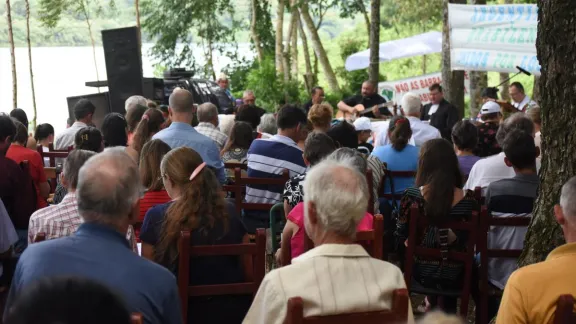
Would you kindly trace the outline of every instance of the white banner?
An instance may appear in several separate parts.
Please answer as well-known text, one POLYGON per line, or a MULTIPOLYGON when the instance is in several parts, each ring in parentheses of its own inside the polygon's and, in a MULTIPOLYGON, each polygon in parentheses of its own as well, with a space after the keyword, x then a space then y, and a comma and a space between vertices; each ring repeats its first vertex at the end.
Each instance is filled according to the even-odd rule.
MULTIPOLYGON (((388 100, 391 100, 397 103, 400 103, 403 95, 408 92, 414 93, 420 96, 423 105, 429 102, 429 91, 428 89, 432 84, 437 83, 442 84, 442 77, 440 72, 393 81, 381 82, 378 85, 378 91, 382 96, 388 100)), ((465 94, 468 95, 468 90, 470 86, 470 81, 467 73, 465 73, 465 94)))
POLYGON ((540 67, 536 55, 536 45, 538 10, 537 5, 469 5, 449 4, 449 18, 451 34, 451 66, 453 70, 464 70, 510 72, 517 72, 516 65, 534 74, 540 74, 540 67))

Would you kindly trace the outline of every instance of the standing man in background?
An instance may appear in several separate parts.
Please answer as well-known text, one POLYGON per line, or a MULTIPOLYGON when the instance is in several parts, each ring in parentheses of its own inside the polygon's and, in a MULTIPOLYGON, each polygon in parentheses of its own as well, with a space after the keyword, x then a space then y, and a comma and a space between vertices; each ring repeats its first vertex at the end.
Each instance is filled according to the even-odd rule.
POLYGON ((513 106, 517 109, 522 112, 526 112, 527 109, 532 106, 536 106, 537 104, 535 101, 531 100, 531 98, 525 94, 525 90, 523 86, 520 82, 513 82, 509 88, 509 93, 511 98, 513 102, 513 106))
POLYGON ((311 90, 311 100, 304 104, 303 107, 307 114, 312 106, 316 104, 320 104, 324 101, 325 97, 325 93, 322 87, 316 86, 311 90))
POLYGON ((428 104, 422 107, 420 119, 423 121, 429 121, 429 124, 439 130, 443 138, 451 142, 451 132, 454 125, 461 119, 457 108, 444 99, 442 88, 440 84, 435 83, 429 87, 430 94, 429 94, 431 102, 428 104))

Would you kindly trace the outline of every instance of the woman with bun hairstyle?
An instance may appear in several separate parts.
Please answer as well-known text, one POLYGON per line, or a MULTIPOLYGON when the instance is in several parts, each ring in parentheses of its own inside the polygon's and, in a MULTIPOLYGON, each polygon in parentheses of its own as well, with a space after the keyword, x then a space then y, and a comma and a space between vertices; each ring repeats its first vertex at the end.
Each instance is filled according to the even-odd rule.
MULTIPOLYGON (((391 144, 375 148, 372 154, 377 157, 386 164, 389 171, 417 171, 419 150, 416 146, 409 144, 410 139, 412 136, 412 132, 409 120, 403 116, 394 116, 389 123, 388 134, 391 144)), ((414 177, 406 178, 395 177, 393 180, 394 190, 394 194, 402 194, 405 189, 414 186, 414 177)), ((386 180, 384 184, 384 193, 389 194, 391 193, 390 181, 386 180)))

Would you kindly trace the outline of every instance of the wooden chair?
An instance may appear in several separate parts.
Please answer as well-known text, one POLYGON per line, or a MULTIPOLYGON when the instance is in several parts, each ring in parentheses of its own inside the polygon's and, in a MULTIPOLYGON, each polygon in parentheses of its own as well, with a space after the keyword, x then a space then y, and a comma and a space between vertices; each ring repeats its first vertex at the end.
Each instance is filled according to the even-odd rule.
POLYGON ((379 198, 384 198, 388 200, 396 200, 398 201, 402 199, 403 193, 395 193, 394 187, 393 183, 395 178, 416 178, 416 171, 391 171, 387 169, 384 169, 384 176, 381 182, 379 190, 379 198), (392 183, 391 189, 391 193, 389 194, 384 193, 385 184, 387 179, 391 179, 388 182, 389 184, 392 183))
MULTIPOLYGON (((374 215, 373 228, 372 230, 364 231, 358 231, 356 234, 356 241, 363 246, 371 257, 382 260, 383 254, 383 216, 378 214, 379 215, 374 215)), ((282 245, 281 257, 282 267, 291 264, 292 255, 290 242, 289 241, 282 245)), ((304 252, 308 251, 314 248, 314 243, 305 233, 304 238, 304 252)))
POLYGON ((33 243, 36 243, 41 242, 46 240, 46 233, 42 232, 40 232, 36 234, 33 239, 33 243))
POLYGON ((571 295, 561 295, 558 299, 556 306, 556 309, 553 324, 571 324, 576 323, 576 313, 574 313, 575 298, 571 295))
POLYGON ((188 308, 188 297, 249 294, 254 294, 257 292, 265 274, 265 263, 266 235, 264 229, 258 229, 255 243, 228 245, 196 246, 191 246, 190 232, 182 230, 178 243, 179 262, 178 267, 178 286, 180 298, 182 306, 182 315, 185 323, 187 322, 188 308), (216 256, 244 256, 247 255, 252 255, 252 281, 240 283, 215 285, 189 286, 189 279, 191 257, 216 256))
POLYGON ((48 180, 50 180, 50 192, 51 194, 55 193, 55 190, 58 182, 58 178, 60 175, 62 170, 58 168, 54 167, 44 167, 44 171, 48 180))
POLYGON ((304 317, 303 299, 299 297, 289 298, 287 306, 287 313, 283 324, 340 324, 359 323, 363 324, 406 323, 408 319, 409 303, 408 291, 405 289, 398 289, 393 292, 392 308, 388 310, 365 312, 352 313, 332 315, 322 316, 304 317))
POLYGON ((239 168, 242 170, 247 170, 247 164, 243 163, 227 162, 225 164, 224 162, 225 169, 229 169, 234 170, 237 168, 239 168))
POLYGON ((55 150, 53 146, 53 144, 49 144, 49 150, 48 152, 44 152, 42 147, 40 144, 37 148, 38 153, 41 155, 43 162, 45 157, 49 159, 49 166, 52 167, 56 167, 56 159, 58 158, 63 159, 67 158, 68 154, 74 149, 74 146, 70 146, 67 150, 55 150))
POLYGON ((531 217, 494 217, 487 210, 487 206, 482 206, 480 216, 480 233, 478 237, 477 249, 480 253, 480 267, 479 272, 480 276, 479 289, 480 302, 477 308, 477 323, 486 324, 491 320, 488 317, 488 300, 489 296, 501 296, 502 292, 496 289, 491 289, 488 280, 488 259, 493 258, 509 258, 518 259, 522 253, 522 249, 488 249, 488 234, 492 226, 509 227, 528 227, 531 221, 531 217))
POLYGON ((141 314, 139 313, 132 313, 131 316, 131 324, 142 324, 143 322, 143 318, 141 314))
POLYGON ((466 245, 466 252, 447 251, 447 260, 463 262, 464 266, 463 287, 461 290, 442 290, 424 287, 412 278, 412 274, 416 256, 431 260, 443 260, 443 254, 439 248, 435 249, 419 246, 418 237, 418 230, 426 228, 429 224, 425 218, 421 216, 418 208, 415 203, 411 208, 409 223, 409 232, 408 245, 406 249, 404 275, 407 286, 410 292, 427 295, 434 295, 442 297, 458 297, 461 299, 460 310, 460 315, 466 319, 471 289, 472 268, 474 264, 474 246, 476 243, 476 232, 478 229, 478 212, 474 210, 469 221, 457 221, 441 224, 441 228, 451 228, 449 229, 468 232, 468 241, 466 245))
POLYGON ((232 186, 235 193, 235 202, 237 214, 242 215, 242 210, 257 211, 265 211, 268 213, 275 204, 255 203, 248 203, 244 201, 244 194, 243 190, 245 190, 247 186, 254 185, 280 186, 283 188, 286 183, 289 179, 289 173, 287 169, 284 169, 280 178, 260 178, 242 177, 241 170, 240 168, 236 168, 234 172, 235 176, 235 185, 232 186))

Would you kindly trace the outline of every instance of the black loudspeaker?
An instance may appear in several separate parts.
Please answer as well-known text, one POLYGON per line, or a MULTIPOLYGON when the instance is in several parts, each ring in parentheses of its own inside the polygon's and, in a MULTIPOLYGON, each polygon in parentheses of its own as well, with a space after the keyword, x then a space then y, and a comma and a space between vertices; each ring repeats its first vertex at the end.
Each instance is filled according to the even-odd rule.
POLYGON ((93 116, 93 122, 96 127, 100 130, 104 117, 110 112, 109 97, 109 92, 103 92, 101 93, 91 94, 87 95, 71 97, 67 97, 68 108, 69 112, 69 117, 74 121, 74 105, 81 99, 86 99, 90 101, 96 108, 95 112, 93 116))
POLYGON ((152 100, 159 104, 167 104, 164 93, 164 80, 156 78, 143 78, 143 96, 148 99, 152 100))
POLYGON ((143 95, 143 83, 141 53, 138 38, 138 31, 137 27, 124 28, 107 30, 102 30, 102 39, 105 56, 110 102, 110 106, 111 112, 125 113, 125 102, 128 97, 135 95, 143 95))

